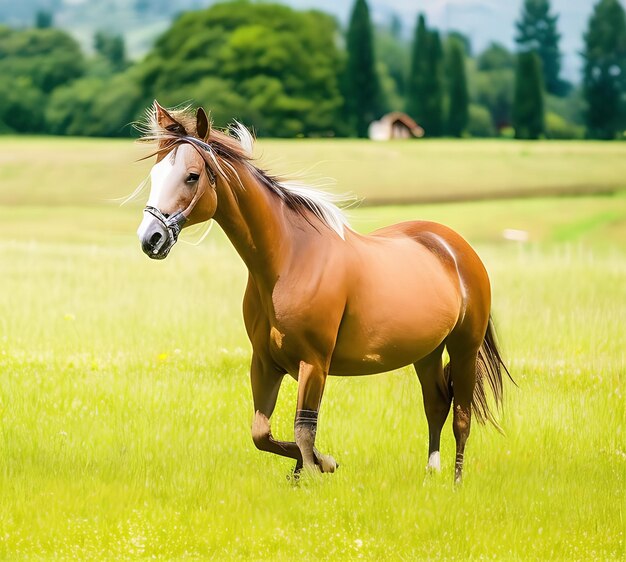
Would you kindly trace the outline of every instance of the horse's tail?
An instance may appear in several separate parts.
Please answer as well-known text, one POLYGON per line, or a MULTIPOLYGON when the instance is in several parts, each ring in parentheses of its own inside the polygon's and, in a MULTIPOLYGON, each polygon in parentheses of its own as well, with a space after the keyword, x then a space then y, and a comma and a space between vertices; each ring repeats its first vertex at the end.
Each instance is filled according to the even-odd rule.
MULTIPOLYGON (((476 382, 472 399, 472 411, 478 421, 483 424, 490 421, 498 431, 503 432, 496 418, 491 404, 487 396, 487 387, 489 387, 495 403, 496 409, 500 409, 502 405, 503 393, 503 370, 512 382, 516 384, 504 362, 497 344, 493 322, 490 316, 485 336, 482 344, 478 351, 476 371, 476 382)), ((444 376, 447 387, 452 395, 453 393, 450 370, 450 362, 444 367, 444 376)))

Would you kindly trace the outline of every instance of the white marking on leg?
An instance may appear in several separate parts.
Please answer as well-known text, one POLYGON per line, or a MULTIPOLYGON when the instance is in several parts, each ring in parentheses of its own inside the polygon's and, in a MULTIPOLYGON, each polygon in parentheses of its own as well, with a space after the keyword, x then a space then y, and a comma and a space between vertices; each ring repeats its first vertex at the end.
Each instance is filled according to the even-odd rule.
POLYGON ((433 470, 439 472, 440 470, 440 453, 439 451, 435 451, 430 454, 428 461, 427 469, 429 470, 433 470))

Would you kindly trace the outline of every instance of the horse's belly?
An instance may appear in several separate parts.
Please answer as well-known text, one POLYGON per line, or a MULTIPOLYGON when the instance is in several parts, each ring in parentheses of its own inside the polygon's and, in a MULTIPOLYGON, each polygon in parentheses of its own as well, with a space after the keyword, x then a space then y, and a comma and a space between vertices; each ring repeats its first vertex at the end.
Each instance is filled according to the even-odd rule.
POLYGON ((349 298, 339 331, 330 366, 330 375, 350 375, 371 374, 392 370, 416 362, 436 349, 455 326, 461 309, 461 298, 457 284, 435 259, 421 255, 419 263, 410 255, 402 262, 396 260, 390 261, 384 269, 378 268, 369 275, 365 274, 349 298))
POLYGON ((449 333, 454 325, 451 321, 445 325, 433 326, 429 329, 419 326, 412 326, 403 331, 390 329, 375 331, 369 334, 359 330, 343 330, 337 342, 331 360, 330 375, 361 375, 379 373, 396 369, 416 362, 436 349, 449 333))

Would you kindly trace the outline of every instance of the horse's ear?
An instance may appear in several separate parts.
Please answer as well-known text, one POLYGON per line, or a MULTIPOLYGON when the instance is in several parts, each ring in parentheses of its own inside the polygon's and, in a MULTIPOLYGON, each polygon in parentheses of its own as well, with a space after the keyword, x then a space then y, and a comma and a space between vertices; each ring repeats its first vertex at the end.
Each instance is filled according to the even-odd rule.
POLYGON ((207 115, 205 111, 202 107, 198 107, 196 114, 196 130, 198 137, 206 142, 209 138, 211 130, 211 124, 207 115))
POLYGON ((156 115, 158 125, 162 128, 181 134, 186 135, 187 133, 183 125, 179 122, 164 108, 160 105, 156 99, 155 99, 153 104, 156 115))

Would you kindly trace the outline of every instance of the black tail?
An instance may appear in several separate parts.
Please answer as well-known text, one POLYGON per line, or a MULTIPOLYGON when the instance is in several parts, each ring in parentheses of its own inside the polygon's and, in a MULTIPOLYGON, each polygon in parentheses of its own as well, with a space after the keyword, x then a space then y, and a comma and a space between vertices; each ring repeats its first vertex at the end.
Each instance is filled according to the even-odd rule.
MULTIPOLYGON (((502 371, 504 371, 512 382, 516 384, 506 366, 503 360, 498 347, 492 318, 490 317, 483 342, 478 352, 476 375, 476 383, 472 400, 472 412, 480 423, 490 422, 502 433, 487 396, 486 387, 490 388, 497 409, 501 408, 503 396, 503 376, 502 371)), ((453 389, 451 383, 450 362, 444 368, 444 376, 447 388, 453 393, 453 389)))

